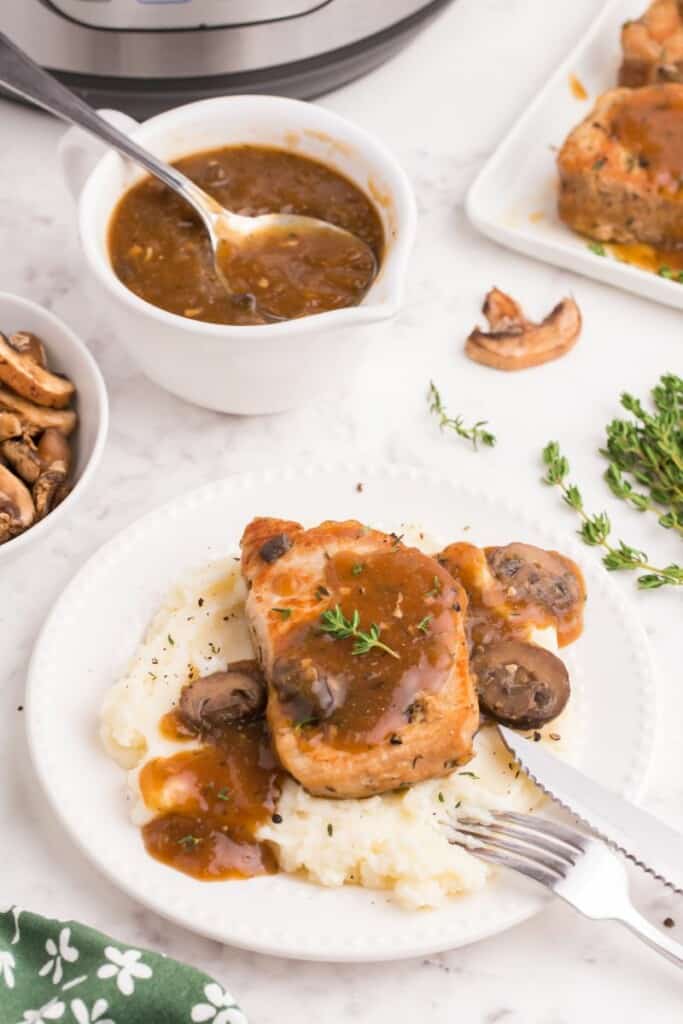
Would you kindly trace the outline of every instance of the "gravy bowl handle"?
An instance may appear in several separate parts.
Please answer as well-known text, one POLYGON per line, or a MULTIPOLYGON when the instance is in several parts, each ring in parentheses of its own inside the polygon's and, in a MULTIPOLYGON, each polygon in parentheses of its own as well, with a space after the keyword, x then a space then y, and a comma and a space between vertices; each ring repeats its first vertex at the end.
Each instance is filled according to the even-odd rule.
MULTIPOLYGON (((88 177, 101 158, 109 151, 109 147, 79 127, 70 127, 61 139, 58 146, 58 157, 62 178, 73 199, 77 201, 88 177)), ((131 135, 139 126, 139 122, 122 112, 110 109, 102 109, 97 112, 103 119, 121 131, 131 135)))

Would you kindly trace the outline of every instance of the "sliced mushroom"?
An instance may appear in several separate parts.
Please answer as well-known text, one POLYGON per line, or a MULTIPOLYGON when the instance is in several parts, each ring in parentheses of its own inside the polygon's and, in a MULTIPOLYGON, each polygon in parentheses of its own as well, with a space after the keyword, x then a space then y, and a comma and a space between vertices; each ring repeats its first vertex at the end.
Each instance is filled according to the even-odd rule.
POLYGON ((555 615, 565 615, 573 608, 583 604, 585 597, 583 582, 577 569, 560 555, 534 546, 521 543, 512 543, 502 547, 486 549, 486 557, 492 572, 504 586, 507 597, 516 602, 536 603, 555 615))
POLYGON ((75 392, 74 386, 68 379, 52 373, 40 365, 31 354, 18 351, 12 347, 4 336, 0 335, 0 380, 19 395, 42 406, 57 409, 63 409, 69 404, 75 392))
POLYGON ((292 544, 291 540, 288 535, 284 533, 280 533, 268 539, 261 547, 259 551, 260 557, 268 563, 273 563, 285 554, 291 548, 292 544))
POLYGON ((41 473, 42 465, 36 447, 31 439, 27 438, 11 439, 5 441, 0 444, 0 451, 5 460, 18 476, 27 483, 32 484, 37 480, 41 473))
POLYGON ((476 328, 470 333, 465 346, 466 354, 475 361, 496 369, 512 371, 537 366, 560 357, 570 350, 578 339, 582 324, 580 310, 572 298, 564 298, 539 325, 527 320, 518 304, 508 295, 495 288, 488 293, 483 306, 483 312, 487 318, 490 328, 489 332, 476 328))
POLYGON ((0 411, 10 412, 19 416, 29 433, 37 432, 51 427, 55 427, 67 436, 71 434, 75 428, 77 419, 75 411, 67 409, 62 410, 45 408, 15 394, 11 390, 0 386, 0 411))
POLYGON ((23 431, 23 426, 20 418, 13 413, 5 412, 0 412, 0 441, 18 437, 22 435, 23 431))
POLYGON ((31 526, 35 518, 35 508, 30 493, 22 481, 11 472, 7 467, 0 465, 0 544, 4 543, 31 526))
POLYGON ((564 708, 570 695, 570 684, 566 668, 559 658, 544 648, 523 641, 509 640, 495 643, 485 648, 475 655, 472 662, 472 669, 476 678, 479 700, 481 709, 502 724, 519 729, 533 729, 541 726, 558 716, 564 708))
POLYGON ((9 338, 9 344, 18 352, 28 356, 34 360, 41 368, 47 368, 47 358, 45 348, 41 340, 34 333, 23 331, 13 333, 9 338))
POLYGON ((267 697, 267 686, 257 662, 252 660, 244 660, 229 664, 226 670, 217 672, 188 684, 182 690, 177 713, 185 725, 196 731, 202 732, 240 721, 247 721, 261 716, 265 709, 267 697))
POLYGON ((37 447, 37 452, 43 468, 49 468, 58 462, 63 463, 68 473, 71 463, 71 450, 68 440, 60 430, 54 427, 49 427, 43 433, 37 447))
POLYGON ((32 489, 32 493, 37 519, 42 519, 56 507, 68 491, 64 490, 67 474, 65 463, 54 462, 49 469, 42 471, 34 483, 32 489))

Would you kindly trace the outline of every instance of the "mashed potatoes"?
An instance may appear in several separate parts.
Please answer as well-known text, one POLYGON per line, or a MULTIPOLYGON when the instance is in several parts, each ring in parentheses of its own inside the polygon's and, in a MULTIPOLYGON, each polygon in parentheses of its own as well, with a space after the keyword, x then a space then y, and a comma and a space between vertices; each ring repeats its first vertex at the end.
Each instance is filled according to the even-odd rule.
MULTIPOLYGON (((285 783, 276 809, 283 821, 262 826, 258 837, 271 843, 283 871, 299 872, 325 887, 349 884, 390 891, 398 903, 409 908, 435 907, 454 896, 483 887, 492 870, 466 851, 448 843, 441 823, 452 815, 473 816, 495 809, 530 811, 542 800, 541 794, 515 766, 493 728, 484 727, 476 739, 474 760, 446 778, 423 782, 407 790, 359 800, 334 800, 312 797, 293 779, 285 783)), ((244 614, 245 588, 234 558, 210 564, 175 587, 153 620, 124 677, 111 688, 103 704, 100 733, 108 753, 126 770, 132 821, 140 826, 153 817, 142 801, 138 780, 140 769, 153 757, 167 757, 189 746, 161 736, 158 721, 177 704, 182 686, 190 679, 221 669, 228 662, 253 656, 244 614)), ((566 751, 569 745, 570 712, 566 712, 543 731, 543 741, 566 751)), ((553 629, 535 633, 532 639, 554 650, 556 645, 553 629)), ((408 539, 428 551, 431 547, 420 533, 408 539)))

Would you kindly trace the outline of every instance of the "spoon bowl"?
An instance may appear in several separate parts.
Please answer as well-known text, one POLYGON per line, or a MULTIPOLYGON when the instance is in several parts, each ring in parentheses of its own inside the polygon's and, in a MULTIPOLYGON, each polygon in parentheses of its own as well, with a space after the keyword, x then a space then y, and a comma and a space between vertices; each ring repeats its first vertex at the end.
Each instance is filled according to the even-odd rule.
POLYGON ((316 218, 286 214, 271 214, 254 217, 241 216, 229 211, 175 167, 161 160, 102 117, 55 78, 36 64, 4 34, 0 32, 0 84, 66 121, 84 129, 142 167, 176 193, 195 210, 209 233, 217 275, 230 295, 247 303, 267 321, 289 319, 355 304, 361 301, 377 272, 377 263, 373 252, 365 242, 348 231, 316 218))

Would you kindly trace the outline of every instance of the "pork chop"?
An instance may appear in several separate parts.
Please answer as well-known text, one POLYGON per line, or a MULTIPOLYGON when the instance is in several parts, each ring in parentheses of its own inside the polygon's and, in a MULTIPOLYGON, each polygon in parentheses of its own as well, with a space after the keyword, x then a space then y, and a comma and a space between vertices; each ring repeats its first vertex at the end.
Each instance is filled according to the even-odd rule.
POLYGON ((616 89, 603 94, 588 117, 569 134, 558 156, 558 168, 560 177, 559 216, 573 229, 593 239, 622 243, 644 243, 665 249, 683 246, 683 204, 680 199, 683 176, 683 84, 670 83, 635 89, 616 89))
POLYGON ((638 87, 665 81, 683 82, 683 0, 653 0, 640 19, 627 21, 622 27, 621 38, 623 58, 619 73, 619 86, 638 87))
POLYGON ((260 517, 246 527, 242 540, 242 570, 249 589, 246 611, 257 654, 269 686, 267 715, 277 753, 283 765, 311 794, 338 798, 365 797, 449 773, 472 756, 472 738, 478 726, 478 705, 469 669, 464 624, 467 598, 460 584, 435 559, 402 543, 399 537, 368 528, 356 521, 328 522, 307 530, 295 522, 260 517))

